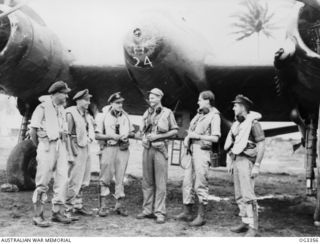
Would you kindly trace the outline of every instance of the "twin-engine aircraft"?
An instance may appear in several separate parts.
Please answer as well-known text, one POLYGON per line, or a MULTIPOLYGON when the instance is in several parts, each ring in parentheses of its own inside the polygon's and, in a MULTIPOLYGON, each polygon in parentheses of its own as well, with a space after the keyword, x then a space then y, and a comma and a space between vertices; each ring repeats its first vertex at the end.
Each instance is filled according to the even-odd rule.
MULTIPOLYGON (((0 89, 7 94, 18 98, 17 106, 23 118, 18 144, 13 150, 7 162, 8 182, 15 184, 23 191, 34 188, 35 164, 35 148, 26 138, 27 126, 33 111, 39 102, 38 97, 46 93, 50 85, 57 80, 65 80, 73 90, 71 96, 80 89, 88 88, 93 95, 91 109, 93 116, 106 105, 108 95, 120 90, 126 99, 124 108, 131 114, 141 115, 148 106, 146 96, 148 90, 157 87, 164 91, 164 105, 174 110, 181 129, 178 136, 183 137, 191 117, 196 113, 198 93, 209 88, 215 93, 217 108, 221 111, 223 119, 222 127, 223 131, 222 144, 233 118, 230 102, 238 94, 243 94, 249 97, 255 102, 256 110, 263 114, 263 121, 294 121, 302 133, 303 142, 307 147, 306 156, 307 168, 307 187, 309 195, 315 193, 314 173, 316 153, 315 134, 317 126, 320 87, 316 80, 320 74, 318 68, 320 44, 316 29, 320 18, 318 1, 307 0, 303 3, 290 0, 227 0, 201 0, 149 1, 143 0, 129 1, 125 0, 113 1, 46 0, 14 1, 5 0, 0 6, 0 89), (274 53, 280 48, 277 53, 274 61, 274 53), (288 29, 286 21, 291 23, 288 29)), ((266 135, 270 136, 297 131, 297 126, 265 130, 266 135)), ((314 218, 319 221, 319 203, 314 218)), ((318 187, 318 202, 320 198, 320 187, 318 187)))

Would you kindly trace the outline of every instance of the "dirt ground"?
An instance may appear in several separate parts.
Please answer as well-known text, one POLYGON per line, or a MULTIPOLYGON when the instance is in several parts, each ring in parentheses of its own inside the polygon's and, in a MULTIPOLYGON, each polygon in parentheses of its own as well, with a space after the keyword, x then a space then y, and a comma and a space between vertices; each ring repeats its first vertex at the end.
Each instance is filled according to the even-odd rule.
MULTIPOLYGON (((32 215, 31 192, 0 193, 0 236, 57 236, 61 237, 68 236, 97 236, 101 237, 112 236, 204 236, 214 237, 239 236, 228 231, 230 227, 239 223, 238 210, 233 197, 233 181, 224 168, 218 168, 210 170, 210 193, 213 199, 209 203, 207 216, 208 220, 205 226, 197 228, 191 228, 184 222, 174 221, 173 216, 181 210, 181 183, 183 172, 181 168, 174 166, 169 166, 169 176, 167 202, 168 220, 165 224, 158 225, 152 219, 138 220, 134 217, 141 211, 142 200, 141 181, 141 144, 133 143, 128 167, 125 191, 127 195, 125 202, 129 213, 129 217, 122 217, 112 214, 104 219, 98 216, 82 217, 80 221, 67 225, 53 223, 52 227, 43 229, 36 227, 31 223, 32 215)), ((260 235, 265 237, 274 236, 319 236, 319 229, 313 226, 313 213, 316 199, 305 196, 305 186, 303 163, 303 149, 292 155, 291 145, 296 141, 287 141, 277 138, 267 140, 267 150, 261 173, 256 182, 256 192, 259 197, 260 225, 260 235)), ((0 183, 6 183, 5 170, 5 162, 11 146, 16 141, 11 138, 3 138, 0 142, 0 183)), ((86 206, 96 211, 99 205, 98 198, 98 184, 94 176, 91 185, 84 193, 86 206)), ((50 202, 46 206, 46 216, 51 217, 50 202)), ((109 203, 110 207, 114 205, 114 200, 110 196, 109 203)))

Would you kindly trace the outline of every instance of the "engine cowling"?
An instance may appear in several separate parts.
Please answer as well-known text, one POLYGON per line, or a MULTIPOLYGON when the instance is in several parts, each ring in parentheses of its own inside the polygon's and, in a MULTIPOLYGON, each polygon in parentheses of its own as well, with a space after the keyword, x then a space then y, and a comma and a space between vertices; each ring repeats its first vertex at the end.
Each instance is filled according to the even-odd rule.
POLYGON ((319 92, 320 94, 320 41, 320 4, 318 9, 316 6, 317 1, 313 1, 313 4, 308 4, 296 3, 295 10, 293 11, 292 22, 288 29, 286 45, 277 53, 275 60, 275 65, 279 72, 279 77, 281 82, 283 93, 296 103, 301 110, 302 113, 313 113, 318 109, 318 105, 320 101, 319 92))
MULTIPOLYGON (((30 12, 23 11, 23 9, 16 11, 0 20, 0 86, 7 94, 15 96, 25 101, 27 101, 44 92, 48 88, 50 84, 58 79, 65 79, 68 77, 69 59, 69 54, 62 46, 56 35, 45 26, 43 22, 39 21, 39 17, 30 16, 30 12)), ((0 12, 6 12, 8 7, 4 5, 0 5, 0 12)))

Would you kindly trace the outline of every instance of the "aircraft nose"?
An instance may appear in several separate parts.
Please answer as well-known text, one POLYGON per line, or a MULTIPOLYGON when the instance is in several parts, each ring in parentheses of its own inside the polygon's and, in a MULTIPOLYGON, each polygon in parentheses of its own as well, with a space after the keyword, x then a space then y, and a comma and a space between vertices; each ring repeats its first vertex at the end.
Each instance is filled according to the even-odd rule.
POLYGON ((142 68, 151 68, 158 57, 163 47, 163 39, 161 35, 153 25, 144 23, 145 24, 138 24, 130 28, 124 41, 124 50, 126 59, 128 63, 134 66, 142 68))
MULTIPOLYGON (((11 26, 10 21, 8 17, 4 17, 0 19, 0 52, 5 48, 8 42, 10 36, 11 30, 11 26)), ((4 12, 2 11, 0 11, 0 14, 4 12)))
POLYGON ((143 55, 143 54, 145 50, 145 48, 140 46, 134 46, 133 49, 135 55, 143 55))

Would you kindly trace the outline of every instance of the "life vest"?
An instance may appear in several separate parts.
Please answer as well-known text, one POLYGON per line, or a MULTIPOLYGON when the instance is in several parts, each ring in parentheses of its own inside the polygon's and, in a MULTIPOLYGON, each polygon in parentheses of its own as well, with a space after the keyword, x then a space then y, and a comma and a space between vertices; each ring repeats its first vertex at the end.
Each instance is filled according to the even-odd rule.
POLYGON ((213 119, 216 114, 220 115, 220 112, 215 108, 213 108, 210 112, 204 115, 198 113, 195 117, 191 120, 189 130, 192 131, 193 131, 200 135, 211 135, 211 124, 213 119))
MULTIPOLYGON (((103 132, 106 134, 114 134, 115 132, 115 126, 117 122, 119 125, 119 134, 122 135, 128 136, 131 131, 131 123, 129 117, 129 115, 123 110, 121 111, 121 115, 118 117, 113 116, 111 112, 111 106, 107 105, 109 106, 104 107, 103 110, 103 132)), ((113 145, 117 143, 118 142, 111 139, 107 141, 108 144, 113 145)))
POLYGON ((44 108, 45 122, 45 128, 47 136, 51 142, 52 141, 59 139, 60 135, 61 132, 66 131, 67 131, 67 127, 65 110, 63 106, 59 106, 57 110, 56 109, 53 104, 51 97, 47 97, 47 98, 41 101, 43 102, 39 105, 44 108))
POLYGON ((256 112, 250 111, 245 120, 241 123, 239 121, 235 121, 232 126, 230 130, 226 139, 225 146, 224 145, 225 150, 229 150, 231 149, 232 154, 238 155, 242 153, 247 147, 249 143, 255 143, 250 141, 249 140, 249 138, 253 123, 253 122, 258 120, 262 117, 261 114, 256 112))
POLYGON ((89 114, 85 112, 85 117, 82 116, 79 112, 76 106, 73 106, 66 109, 66 113, 70 113, 72 116, 75 124, 75 128, 77 141, 78 146, 83 147, 84 147, 89 144, 88 143, 88 142, 93 140, 94 138, 94 130, 93 126, 92 121, 89 114))
POLYGON ((151 114, 149 110, 146 111, 143 116, 144 125, 144 129, 149 126, 150 126, 150 132, 157 133, 155 134, 161 133, 165 133, 169 131, 169 126, 170 126, 168 118, 170 114, 171 110, 165 107, 161 107, 161 111, 159 113, 155 112, 156 114, 151 114))

